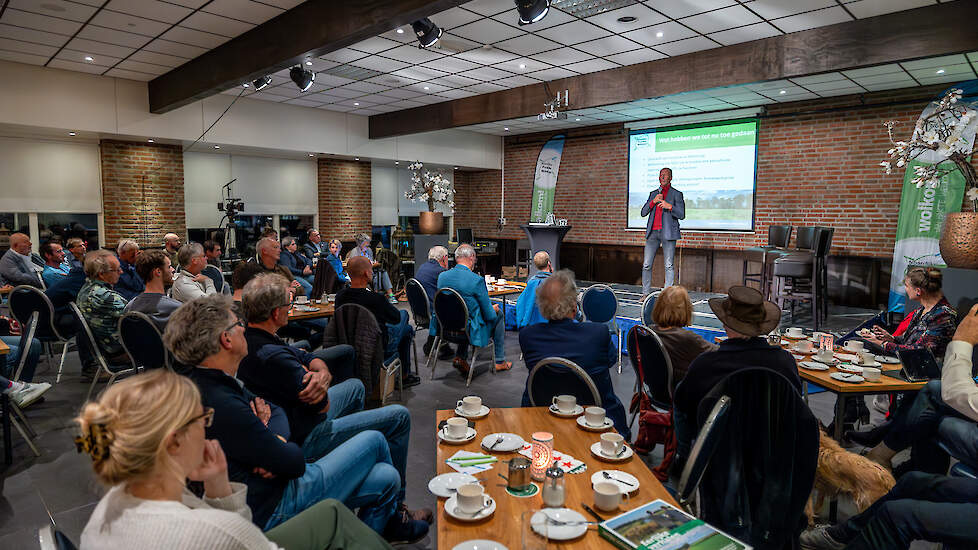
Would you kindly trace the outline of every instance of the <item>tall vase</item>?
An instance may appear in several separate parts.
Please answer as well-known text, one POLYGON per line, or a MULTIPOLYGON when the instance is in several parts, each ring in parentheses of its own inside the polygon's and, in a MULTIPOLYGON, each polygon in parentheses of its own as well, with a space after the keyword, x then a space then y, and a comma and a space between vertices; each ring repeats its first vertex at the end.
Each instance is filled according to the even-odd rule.
POLYGON ((944 261, 949 267, 973 269, 978 269, 978 212, 957 212, 947 214, 939 243, 940 252, 944 261))
POLYGON ((419 217, 419 228, 421 234, 427 234, 431 235, 444 233, 444 218, 442 212, 420 212, 419 217))

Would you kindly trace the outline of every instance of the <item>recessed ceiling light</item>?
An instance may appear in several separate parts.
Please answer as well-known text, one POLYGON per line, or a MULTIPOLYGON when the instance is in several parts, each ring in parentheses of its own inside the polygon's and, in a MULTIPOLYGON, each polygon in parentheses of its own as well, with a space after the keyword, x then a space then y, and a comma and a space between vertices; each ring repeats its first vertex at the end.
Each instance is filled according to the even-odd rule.
POLYGON ((358 102, 354 102, 354 106, 358 106, 361 104, 358 102))
POLYGON ((76 132, 68 132, 68 135, 71 136, 76 136, 76 132))
POLYGON ((656 33, 656 37, 658 38, 662 38, 664 35, 665 34, 661 31, 659 31, 656 33))
POLYGON ((148 143, 155 143, 155 140, 153 139, 147 139, 148 143))
POLYGON ((456 166, 455 165, 454 170, 458 170, 458 168, 460 167, 456 166))
POLYGON ((508 131, 511 129, 508 127, 504 127, 504 131, 508 131))
POLYGON ((313 157, 316 156, 312 153, 309 153, 308 155, 309 157, 313 157))
POLYGON ((248 88, 251 86, 247 83, 243 83, 245 84, 242 84, 243 88, 248 88))
POLYGON ((396 31, 397 34, 403 34, 404 32, 405 31, 401 28, 397 28, 396 31))
POLYGON ((93 62, 94 60, 95 59, 91 56, 85 56, 84 59, 87 62, 93 62))
POLYGON ((356 158, 353 160, 358 161, 361 159, 359 157, 354 157, 356 158))
POLYGON ((945 71, 944 69, 940 69, 936 71, 936 74, 940 75, 945 73, 945 71))
POLYGON ((430 87, 428 86, 424 86, 423 89, 427 91, 428 90, 430 90, 430 87))
POLYGON ((399 165, 399 161, 395 161, 395 165, 399 165))
POLYGON ((581 121, 581 118, 576 118, 575 121, 581 121))
POLYGON ((526 64, 524 63, 520 63, 519 66, 520 69, 524 69, 526 68, 526 64))
POLYGON ((629 23, 633 22, 637 20, 637 18, 633 16, 624 16, 617 19, 617 21, 621 23, 629 23))
POLYGON ((216 149, 220 149, 220 146, 218 145, 214 145, 213 148, 216 149))
POLYGON ((313 65, 312 61, 308 60, 306 60, 304 65, 311 66, 313 65))
POLYGON ((779 94, 783 95, 787 93, 786 90, 781 90, 780 89, 779 94))

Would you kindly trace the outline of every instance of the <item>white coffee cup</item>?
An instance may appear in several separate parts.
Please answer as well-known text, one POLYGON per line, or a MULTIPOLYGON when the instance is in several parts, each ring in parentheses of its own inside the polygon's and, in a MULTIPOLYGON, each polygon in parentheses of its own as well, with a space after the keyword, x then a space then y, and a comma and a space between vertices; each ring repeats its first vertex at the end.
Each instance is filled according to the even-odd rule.
POLYGON ((559 395, 553 397, 552 402, 560 412, 567 413, 572 413, 576 407, 576 397, 571 395, 559 395))
POLYGON ((624 438, 620 434, 614 433, 603 433, 601 436, 600 447, 601 445, 601 452, 607 456, 616 456, 620 452, 624 445, 624 438))
POLYGON ((446 433, 446 436, 451 439, 460 439, 464 438, 467 432, 468 424, 468 420, 461 417, 452 417, 447 420, 444 428, 446 433))
POLYGON ((875 382, 879 381, 881 378, 881 370, 877 368, 871 367, 864 367, 862 372, 862 376, 868 381, 875 382))
POLYGON ((595 506, 599 509, 606 512, 616 510, 619 506, 623 498, 627 499, 628 495, 622 491, 618 484, 610 482, 598 482, 593 485, 595 506))
POLYGON ((864 342, 857 340, 850 340, 846 342, 845 347, 846 351, 847 350, 855 352, 859 352, 863 351, 864 347, 864 342))
POLYGON ((507 280, 505 279, 498 279, 497 278, 496 283, 498 286, 504 286, 507 284, 507 280))
POLYGON ((484 494, 484 489, 481 485, 474 483, 470 483, 457 487, 456 492, 458 505, 458 509, 465 513, 469 514, 474 513, 487 505, 487 495, 484 494))
POLYGON ((858 353, 859 357, 859 361, 861 365, 874 365, 876 361, 875 358, 875 354, 871 352, 867 352, 863 351, 858 353))
POLYGON ((606 412, 604 408, 592 406, 585 408, 585 421, 588 425, 596 427, 597 426, 602 426, 605 422, 606 412))
POLYGON ((468 414, 476 414, 482 409, 482 399, 478 396, 467 396, 457 402, 457 408, 468 414))
POLYGON ((803 337, 803 329, 799 327, 791 327, 786 330, 787 335, 793 338, 799 338, 803 337))
POLYGON ((832 360, 834 356, 832 349, 821 349, 816 353, 816 357, 820 360, 827 362, 832 360))
POLYGON ((309 302, 309 298, 306 296, 297 296, 296 299, 296 303, 301 304, 306 304, 309 302))
POLYGON ((794 350, 803 353, 807 354, 812 352, 814 346, 812 342, 807 340, 799 340, 794 346, 794 350))

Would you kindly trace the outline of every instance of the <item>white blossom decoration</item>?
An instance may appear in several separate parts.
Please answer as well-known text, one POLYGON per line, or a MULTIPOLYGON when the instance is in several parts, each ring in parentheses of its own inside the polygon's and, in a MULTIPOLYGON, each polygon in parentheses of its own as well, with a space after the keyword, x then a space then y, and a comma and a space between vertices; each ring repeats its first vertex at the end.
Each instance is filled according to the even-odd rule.
POLYGON ((451 182, 440 173, 425 170, 421 161, 416 161, 407 167, 412 173, 412 184, 410 189, 405 192, 405 197, 415 202, 426 202, 429 211, 433 212, 436 204, 446 205, 453 210, 455 205, 454 200, 454 190, 451 182))

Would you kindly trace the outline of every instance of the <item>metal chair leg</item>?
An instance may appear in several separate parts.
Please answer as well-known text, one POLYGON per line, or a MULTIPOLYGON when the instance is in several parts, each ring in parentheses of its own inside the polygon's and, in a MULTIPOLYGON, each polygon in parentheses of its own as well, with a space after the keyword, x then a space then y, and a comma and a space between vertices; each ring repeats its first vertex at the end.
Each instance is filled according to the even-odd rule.
POLYGON ((621 328, 617 326, 617 333, 618 355, 618 373, 622 375, 622 341, 621 343, 622 335, 621 328))
POLYGON ((31 437, 29 437, 22 426, 20 422, 17 418, 11 417, 10 420, 12 425, 14 426, 24 439, 35 455, 40 458, 41 454, 36 446, 31 437))
POLYGON ((430 369, 430 374, 429 379, 433 380, 438 355, 440 351, 441 343, 442 339, 440 336, 436 336, 428 356, 427 365, 430 369))
POLYGON ((22 409, 11 400, 10 407, 11 411, 17 416, 29 435, 33 438, 37 438, 37 433, 32 427, 26 417, 23 413, 22 409))
POLYGON ((490 341, 490 350, 491 358, 490 371, 494 376, 496 373, 496 369, 495 367, 496 363, 495 348, 494 341, 490 341))
MULTIPOLYGON (((466 382, 466 387, 469 387, 472 379, 475 368, 477 358, 478 354, 478 349, 473 346, 470 346, 471 350, 470 349, 472 359, 469 365, 469 369, 466 382)), ((490 368, 494 369, 494 365, 490 368)))
POLYGON ((63 370, 64 363, 69 346, 70 340, 63 342, 63 349, 59 366, 57 373, 56 380, 56 384, 60 382, 63 370))
POLYGON ((418 374, 418 368, 419 370, 418 361, 417 345, 416 338, 416 334, 415 337, 412 341, 413 356, 413 360, 414 374, 418 374))

